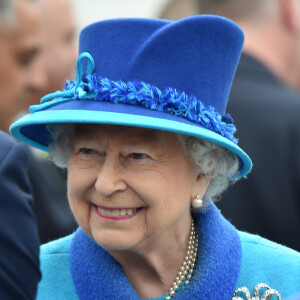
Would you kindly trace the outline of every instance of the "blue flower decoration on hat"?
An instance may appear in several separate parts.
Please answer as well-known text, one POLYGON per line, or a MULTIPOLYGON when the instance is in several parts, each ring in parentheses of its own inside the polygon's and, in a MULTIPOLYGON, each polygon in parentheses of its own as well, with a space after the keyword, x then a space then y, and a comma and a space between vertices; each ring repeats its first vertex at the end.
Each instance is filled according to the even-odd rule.
POLYGON ((170 87, 162 91, 158 88, 142 81, 131 81, 127 82, 119 81, 115 81, 93 74, 94 66, 94 59, 88 52, 84 52, 79 57, 77 61, 77 77, 75 81, 67 81, 65 87, 65 91, 59 91, 44 96, 41 100, 41 105, 30 106, 31 113, 45 109, 60 102, 79 100, 85 100, 104 101, 116 104, 125 104, 137 106, 147 109, 162 112, 184 118, 197 124, 202 127, 217 133, 235 143, 238 141, 234 136, 236 129, 230 114, 221 115, 211 106, 207 107, 193 95, 189 96, 184 92, 175 89, 170 87), (87 58, 87 65, 85 74, 83 71, 83 60, 87 58))

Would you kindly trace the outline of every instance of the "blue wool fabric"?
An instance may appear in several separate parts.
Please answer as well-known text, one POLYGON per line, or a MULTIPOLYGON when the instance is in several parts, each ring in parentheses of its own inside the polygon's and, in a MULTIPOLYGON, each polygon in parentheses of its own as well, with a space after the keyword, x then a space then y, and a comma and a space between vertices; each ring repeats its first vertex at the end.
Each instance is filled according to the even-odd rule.
MULTIPOLYGON (((237 231, 229 222, 224 219, 215 206, 211 204, 210 208, 204 213, 200 213, 196 215, 197 224, 199 232, 199 257, 194 275, 189 285, 183 288, 174 298, 179 300, 194 299, 230 300, 235 289, 242 286, 246 286, 252 294, 255 286, 259 283, 265 283, 279 291, 284 300, 300 291, 300 254, 288 248, 274 243, 257 236, 237 231)), ((122 271, 120 266, 112 257, 96 244, 79 229, 75 234, 42 246, 41 251, 41 265, 43 277, 38 290, 38 300, 57 299, 103 299, 107 300, 114 299, 140 299, 133 289, 122 271)))
POLYGON ((224 115, 228 96, 235 70, 243 44, 244 39, 242 31, 233 21, 220 17, 203 15, 186 18, 176 22, 164 20, 146 19, 117 19, 102 21, 88 26, 81 32, 80 39, 79 53, 88 52, 95 58, 95 73, 115 81, 121 80, 126 82, 138 80, 151 84, 163 90, 169 87, 175 88, 189 95, 193 95, 204 102, 206 106, 213 106, 220 114, 224 115), (101 36, 101 43, 98 42, 101 36))

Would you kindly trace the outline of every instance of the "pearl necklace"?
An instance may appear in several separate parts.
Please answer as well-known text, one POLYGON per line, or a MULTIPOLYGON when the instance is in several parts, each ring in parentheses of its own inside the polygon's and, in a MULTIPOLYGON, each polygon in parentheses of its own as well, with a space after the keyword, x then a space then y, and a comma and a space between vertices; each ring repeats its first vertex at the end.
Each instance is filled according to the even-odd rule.
POLYGON ((196 228, 195 228, 193 219, 192 218, 191 230, 189 239, 188 244, 188 248, 185 259, 182 265, 179 270, 178 274, 169 290, 168 294, 165 299, 165 300, 169 300, 175 295, 179 288, 184 281, 186 286, 187 285, 191 279, 196 265, 197 258, 198 240, 198 236, 196 228))

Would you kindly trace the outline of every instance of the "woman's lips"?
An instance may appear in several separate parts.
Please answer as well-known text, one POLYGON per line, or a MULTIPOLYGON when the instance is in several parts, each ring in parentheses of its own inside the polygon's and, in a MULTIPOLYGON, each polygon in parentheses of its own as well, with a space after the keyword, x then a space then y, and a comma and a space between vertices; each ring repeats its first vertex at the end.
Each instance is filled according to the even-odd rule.
POLYGON ((122 220, 131 218, 138 214, 140 212, 142 208, 105 208, 100 206, 96 206, 95 204, 95 209, 97 214, 102 217, 107 219, 116 220, 122 220))

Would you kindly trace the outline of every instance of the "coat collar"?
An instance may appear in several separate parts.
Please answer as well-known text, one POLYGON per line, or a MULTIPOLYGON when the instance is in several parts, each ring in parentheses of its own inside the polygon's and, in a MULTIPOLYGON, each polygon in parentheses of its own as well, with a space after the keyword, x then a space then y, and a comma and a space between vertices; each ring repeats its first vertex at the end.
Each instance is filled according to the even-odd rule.
MULTIPOLYGON (((173 299, 183 300, 188 299, 230 299, 234 291, 240 269, 241 261, 241 244, 237 230, 226 220, 225 220, 213 203, 205 212, 195 214, 199 236, 198 258, 196 270, 190 283, 176 295, 173 299)), ((80 299, 98 299, 100 295, 102 299, 108 299, 125 300, 129 299, 136 300, 141 299, 136 293, 125 276, 120 265, 102 248, 91 239, 79 227, 74 236, 71 245, 70 253, 71 273, 80 299)))

